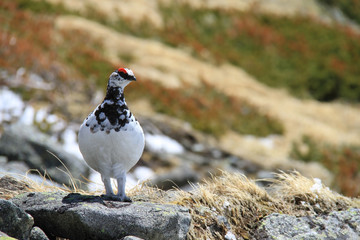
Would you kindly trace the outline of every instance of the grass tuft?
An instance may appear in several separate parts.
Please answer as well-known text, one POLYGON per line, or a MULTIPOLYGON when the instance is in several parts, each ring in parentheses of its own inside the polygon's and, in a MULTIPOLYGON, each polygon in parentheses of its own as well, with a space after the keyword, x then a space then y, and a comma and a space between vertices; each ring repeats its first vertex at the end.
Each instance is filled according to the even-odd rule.
POLYGON ((265 190, 257 186, 254 181, 247 179, 244 175, 224 172, 221 177, 214 177, 210 180, 208 180, 201 184, 192 192, 182 192, 178 201, 179 204, 189 208, 193 219, 192 225, 189 234, 189 239, 198 239, 206 236, 212 239, 222 239, 226 234, 228 230, 226 225, 229 225, 231 232, 246 239, 248 239, 252 230, 256 225, 260 219, 273 212, 284 211, 281 203, 272 198, 265 190), (226 217, 224 219, 218 218, 220 216, 226 217))
POLYGON ((279 199, 281 198, 290 205, 290 211, 299 215, 306 215, 307 213, 316 214, 326 214, 332 211, 344 210, 353 205, 360 207, 355 203, 353 203, 351 199, 343 196, 331 190, 323 184, 322 184, 320 179, 310 179, 303 176, 299 172, 287 173, 282 172, 277 175, 277 179, 273 181, 272 195, 279 199))
POLYGON ((239 238, 250 239, 253 230, 257 227, 261 219, 272 213, 279 213, 288 214, 296 216, 303 216, 321 214, 326 214, 332 211, 344 210, 350 207, 360 207, 360 200, 348 198, 330 190, 316 179, 308 179, 297 172, 289 173, 281 172, 277 174, 277 180, 272 180, 273 184, 268 191, 258 186, 255 181, 249 179, 242 174, 236 173, 223 172, 221 176, 213 177, 194 187, 194 191, 186 192, 181 190, 171 191, 172 198, 167 198, 167 192, 147 187, 146 184, 131 192, 131 196, 141 196, 146 200, 146 194, 150 194, 151 201, 163 203, 178 204, 189 208, 192 219, 191 228, 188 234, 188 239, 224 239, 224 237, 229 230, 239 238))

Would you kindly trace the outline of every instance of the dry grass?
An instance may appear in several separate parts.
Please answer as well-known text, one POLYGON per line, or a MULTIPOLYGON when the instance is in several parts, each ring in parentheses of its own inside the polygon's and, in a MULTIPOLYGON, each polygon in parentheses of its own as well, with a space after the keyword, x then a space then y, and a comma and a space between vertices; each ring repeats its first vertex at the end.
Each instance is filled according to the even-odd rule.
POLYGON ((300 173, 296 172, 289 174, 283 173, 277 174, 277 180, 275 180, 271 191, 271 195, 278 199, 283 199, 288 205, 290 212, 299 215, 327 213, 334 211, 342 210, 348 208, 349 206, 360 207, 359 199, 352 199, 339 194, 331 190, 323 184, 322 184, 320 179, 310 179, 303 176, 300 173))
POLYGON ((89 194, 95 194, 93 193, 82 190, 79 186, 81 184, 87 184, 85 182, 71 178, 69 187, 64 184, 61 186, 53 181, 46 173, 42 174, 37 170, 29 170, 26 175, 15 174, 9 173, 1 173, 6 175, 0 178, 0 199, 8 199, 12 198, 17 195, 28 192, 55 192, 59 191, 63 192, 89 194), (28 174, 38 175, 42 178, 42 182, 34 181, 28 174))
POLYGON ((359 199, 351 199, 343 196, 318 183, 316 179, 309 179, 296 172, 289 174, 282 172, 277 175, 277 179, 273 181, 273 185, 268 191, 256 185, 254 181, 248 179, 244 175, 224 172, 222 176, 213 178, 201 184, 191 193, 185 192, 180 192, 176 203, 188 207, 193 218, 191 229, 188 235, 189 239, 223 239, 227 231, 230 231, 238 237, 242 237, 248 239, 260 220, 266 216, 274 212, 300 216, 310 215, 346 209, 350 207, 360 207, 360 203, 359 199), (226 220, 222 221, 220 216, 224 216, 226 220))
POLYGON ((257 186, 254 181, 249 180, 243 175, 224 172, 221 177, 214 177, 210 180, 206 181, 195 188, 194 192, 180 192, 179 197, 176 203, 188 207, 193 218, 191 229, 188 237, 191 239, 198 239, 202 238, 211 239, 222 239, 229 229, 235 234, 246 239, 249 238, 251 231, 260 219, 273 212, 281 212, 284 208, 281 202, 274 199, 263 189, 257 186), (227 229, 226 225, 231 228, 227 229))
MULTIPOLYGON (((299 216, 322 214, 354 207, 360 208, 360 198, 348 198, 330 190, 317 179, 309 179, 295 172, 289 174, 282 172, 278 174, 271 187, 265 190, 257 185, 254 181, 247 178, 243 174, 223 172, 221 176, 209 179, 198 185, 190 192, 179 190, 164 191, 150 187, 145 184, 139 185, 128 192, 134 201, 142 201, 166 204, 178 204, 188 208, 192 217, 192 222, 188 235, 188 239, 223 239, 228 231, 247 240, 262 218, 272 213, 281 213, 299 216)), ((25 178, 27 183, 22 182, 26 187, 19 191, 6 191, 15 187, 11 184, 2 184, 4 177, 0 181, 1 191, 1 198, 10 198, 17 194, 28 191, 43 192, 56 191, 75 192, 92 195, 96 193, 80 190, 76 185, 69 187, 55 187, 37 183, 25 178)), ((78 181, 70 181, 75 183, 78 181)))

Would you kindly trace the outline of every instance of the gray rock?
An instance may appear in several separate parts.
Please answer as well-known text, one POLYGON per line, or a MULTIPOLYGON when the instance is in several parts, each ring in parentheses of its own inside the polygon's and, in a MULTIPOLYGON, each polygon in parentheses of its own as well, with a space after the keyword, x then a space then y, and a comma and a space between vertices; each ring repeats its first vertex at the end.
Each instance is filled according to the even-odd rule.
POLYGON ((29 239, 31 229, 34 223, 34 221, 32 217, 14 204, 10 201, 0 199, 0 230, 10 236, 19 239, 29 239))
POLYGON ((172 189, 175 187, 180 188, 186 186, 191 182, 193 183, 199 181, 199 177, 197 173, 193 170, 192 170, 190 166, 184 164, 183 166, 176 168, 171 171, 161 174, 157 174, 157 176, 153 179, 150 180, 146 183, 150 186, 155 186, 163 190, 167 190, 172 189))
POLYGON ((38 227, 33 227, 35 228, 32 228, 30 235, 30 240, 49 240, 49 239, 43 231, 38 227))
POLYGON ((20 181, 10 176, 4 176, 0 178, 0 198, 6 198, 4 199, 10 198, 18 194, 25 193, 23 192, 27 192, 31 189, 30 185, 22 181, 20 181))
POLYGON ((328 215, 315 216, 299 217, 275 213, 268 216, 263 220, 260 226, 255 232, 254 239, 274 239, 317 240, 322 239, 326 240, 349 239, 360 239, 360 209, 353 209, 355 208, 344 211, 333 212, 328 215))
POLYGON ((35 225, 40 227, 46 234, 50 238, 60 237, 72 239, 120 239, 123 237, 131 235, 146 239, 185 239, 191 222, 191 217, 187 209, 183 207, 175 205, 165 205, 143 202, 125 203, 121 202, 107 201, 98 196, 88 196, 77 194, 58 193, 30 193, 20 195, 12 199, 14 203, 33 216, 35 221, 35 225))
POLYGON ((17 124, 6 127, 0 141, 0 155, 6 156, 9 161, 17 160, 25 162, 30 168, 37 169, 42 173, 46 173, 55 181, 62 184, 69 184, 69 177, 64 167, 58 159, 51 154, 52 153, 58 157, 66 166, 70 171, 72 175, 75 179, 81 179, 81 175, 87 177, 89 174, 89 169, 85 162, 75 156, 64 151, 62 147, 45 134, 30 126, 25 126, 17 124), (59 170, 60 169, 64 170, 64 172, 59 170))
MULTIPOLYGON (((19 181, 21 181, 28 182, 31 186, 31 182, 34 182, 40 184, 38 185, 52 186, 59 187, 63 187, 63 185, 54 181, 47 179, 46 179, 37 172, 37 170, 29 170, 29 168, 24 162, 16 161, 11 161, 7 163, 0 163, 0 187, 2 187, 7 189, 8 184, 4 187, 4 183, 1 183, 2 179, 2 178, 6 177, 11 176, 19 181)), ((1 192, 0 195, 1 197, 1 192)))

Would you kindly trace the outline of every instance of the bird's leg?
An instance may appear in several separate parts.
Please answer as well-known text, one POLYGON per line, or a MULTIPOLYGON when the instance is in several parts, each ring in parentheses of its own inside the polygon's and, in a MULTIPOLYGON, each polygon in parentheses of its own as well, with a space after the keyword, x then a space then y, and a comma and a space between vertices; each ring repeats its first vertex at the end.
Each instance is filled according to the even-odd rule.
POLYGON ((117 195, 120 199, 122 201, 127 202, 131 202, 131 200, 130 198, 126 196, 125 191, 126 175, 126 174, 124 171, 117 179, 118 187, 118 191, 117 195))
POLYGON ((117 179, 118 187, 118 191, 117 195, 114 195, 111 185, 111 183, 110 178, 102 176, 102 181, 103 181, 105 186, 106 194, 101 196, 103 200, 114 201, 131 202, 131 200, 130 198, 126 196, 125 191, 126 173, 122 173, 117 179))
POLYGON ((113 196, 114 194, 112 189, 111 182, 109 177, 106 177, 102 176, 102 180, 105 186, 106 194, 108 196, 113 196))

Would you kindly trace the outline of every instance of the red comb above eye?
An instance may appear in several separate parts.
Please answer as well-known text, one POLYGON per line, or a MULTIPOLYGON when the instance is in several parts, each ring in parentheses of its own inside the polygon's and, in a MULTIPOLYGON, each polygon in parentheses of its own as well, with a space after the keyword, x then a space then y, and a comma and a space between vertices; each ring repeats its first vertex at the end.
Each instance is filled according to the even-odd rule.
POLYGON ((119 72, 127 73, 127 71, 123 68, 119 68, 118 71, 119 72))

